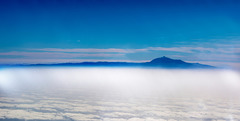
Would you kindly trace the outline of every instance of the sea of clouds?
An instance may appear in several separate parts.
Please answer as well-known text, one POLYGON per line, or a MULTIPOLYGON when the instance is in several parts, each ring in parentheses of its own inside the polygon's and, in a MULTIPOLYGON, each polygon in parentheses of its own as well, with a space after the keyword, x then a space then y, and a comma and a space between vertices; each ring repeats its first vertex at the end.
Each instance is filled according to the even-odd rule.
POLYGON ((232 70, 206 69, 169 69, 123 68, 97 68, 91 67, 87 68, 75 67, 56 67, 52 68, 46 67, 35 67, 33 68, 27 67, 25 68, 4 68, 0 70, 0 120, 7 120, 11 119, 18 120, 67 120, 90 121, 97 121, 101 120, 108 121, 145 121, 178 120, 240 120, 240 73, 232 70))

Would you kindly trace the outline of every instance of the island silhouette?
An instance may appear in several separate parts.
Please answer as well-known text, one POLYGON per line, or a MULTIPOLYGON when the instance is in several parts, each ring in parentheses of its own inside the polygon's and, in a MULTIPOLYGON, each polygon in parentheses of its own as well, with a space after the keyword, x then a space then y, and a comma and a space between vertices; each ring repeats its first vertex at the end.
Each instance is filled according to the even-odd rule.
POLYGON ((25 64, 7 65, 1 65, 4 66, 72 66, 89 67, 141 67, 158 68, 195 68, 216 68, 216 67, 209 65, 202 64, 198 63, 191 63, 185 62, 181 60, 177 59, 172 59, 165 56, 157 58, 156 58, 152 60, 149 62, 136 63, 132 62, 109 62, 105 61, 91 62, 70 63, 64 63, 46 64, 25 64))

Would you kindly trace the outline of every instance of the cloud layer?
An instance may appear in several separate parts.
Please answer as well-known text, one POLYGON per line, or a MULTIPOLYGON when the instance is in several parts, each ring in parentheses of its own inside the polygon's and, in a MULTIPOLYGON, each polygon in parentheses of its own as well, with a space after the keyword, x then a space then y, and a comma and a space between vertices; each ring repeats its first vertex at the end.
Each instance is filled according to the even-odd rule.
POLYGON ((240 97, 239 93, 240 89, 240 79, 239 72, 224 70, 163 70, 155 69, 101 68, 13 68, 0 70, 0 86, 1 91, 0 100, 0 119, 36 120, 45 120, 99 121, 188 121, 197 120, 195 121, 210 120, 240 120, 240 105, 239 101, 240 97))

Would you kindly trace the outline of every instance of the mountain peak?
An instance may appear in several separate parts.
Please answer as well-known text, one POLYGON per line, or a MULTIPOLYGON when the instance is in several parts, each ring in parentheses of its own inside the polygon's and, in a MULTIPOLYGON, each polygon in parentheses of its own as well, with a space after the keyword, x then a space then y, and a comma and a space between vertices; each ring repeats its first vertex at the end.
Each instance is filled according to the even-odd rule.
POLYGON ((171 63, 175 62, 173 63, 178 62, 184 62, 181 60, 177 60, 169 58, 165 56, 162 57, 154 59, 151 61, 149 62, 152 63, 156 63, 154 64, 159 63, 169 63, 167 64, 171 63))
POLYGON ((172 59, 165 56, 164 56, 162 57, 161 57, 154 59, 151 61, 146 63, 147 65, 152 66, 162 67, 169 68, 207 68, 211 67, 211 66, 195 63, 191 63, 185 62, 181 60, 177 59, 172 59))
POLYGON ((163 56, 159 58, 155 58, 158 59, 171 59, 171 58, 164 56, 163 56))
POLYGON ((163 57, 156 58, 152 60, 159 59, 169 59, 174 60, 170 58, 165 56, 161 56, 163 57))

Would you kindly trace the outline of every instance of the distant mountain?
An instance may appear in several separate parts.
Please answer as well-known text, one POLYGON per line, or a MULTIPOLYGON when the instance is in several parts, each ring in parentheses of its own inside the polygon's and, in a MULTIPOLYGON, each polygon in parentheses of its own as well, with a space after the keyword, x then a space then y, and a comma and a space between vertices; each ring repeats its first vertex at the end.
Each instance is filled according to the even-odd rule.
POLYGON ((162 56, 164 57, 157 58, 152 60, 152 61, 144 63, 145 66, 161 67, 164 68, 215 68, 215 67, 208 65, 201 64, 197 63, 188 63, 181 60, 168 58, 169 57, 162 56))
POLYGON ((49 64, 29 64, 11 65, 6 65, 9 66, 77 66, 94 67, 130 67, 142 67, 159 68, 183 68, 181 69, 188 68, 216 68, 213 66, 196 63, 188 63, 181 60, 173 59, 164 56, 159 58, 158 58, 151 60, 153 61, 143 63, 139 63, 121 62, 90 62, 72 63, 67 63, 49 64))

